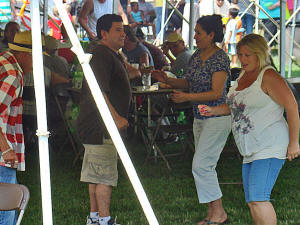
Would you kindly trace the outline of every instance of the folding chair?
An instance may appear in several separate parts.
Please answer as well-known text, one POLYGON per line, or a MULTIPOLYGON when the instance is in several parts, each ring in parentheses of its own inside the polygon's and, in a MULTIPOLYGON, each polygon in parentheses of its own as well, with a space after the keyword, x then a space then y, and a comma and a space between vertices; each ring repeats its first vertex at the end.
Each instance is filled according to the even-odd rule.
MULTIPOLYGON (((158 152, 160 157, 165 161, 168 168, 171 172, 171 167, 166 157, 184 155, 187 151, 189 149, 194 152, 194 143, 192 135, 193 128, 191 123, 181 124, 177 123, 177 119, 181 111, 187 111, 191 109, 191 106, 188 104, 178 104, 168 101, 162 112, 159 118, 158 118, 156 126, 147 128, 151 130, 149 137, 148 144, 149 147, 147 156, 144 163, 147 163, 150 157, 152 151, 151 147, 158 152), (177 135, 182 146, 182 151, 175 153, 164 154, 158 146, 156 142, 156 138, 159 131, 163 131, 173 135, 177 135), (173 116, 173 122, 170 121, 170 125, 161 125, 162 118, 167 116, 171 119, 173 116), (166 112, 167 109, 170 112, 166 112)), ((157 156, 154 150, 154 157, 156 160, 157 156)))
POLYGON ((30 197, 30 194, 28 189, 26 186, 19 184, 0 183, 0 211, 4 211, 17 210, 19 211, 19 214, 18 219, 16 225, 20 225, 23 215, 30 197))

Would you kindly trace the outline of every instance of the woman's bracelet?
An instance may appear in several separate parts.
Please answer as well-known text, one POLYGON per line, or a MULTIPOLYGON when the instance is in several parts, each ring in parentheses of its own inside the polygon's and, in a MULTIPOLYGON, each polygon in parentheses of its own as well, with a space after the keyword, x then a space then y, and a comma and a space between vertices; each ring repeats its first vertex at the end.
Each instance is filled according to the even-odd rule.
POLYGON ((2 156, 9 152, 10 151, 12 151, 12 149, 10 148, 6 150, 2 152, 1 151, 2 156))

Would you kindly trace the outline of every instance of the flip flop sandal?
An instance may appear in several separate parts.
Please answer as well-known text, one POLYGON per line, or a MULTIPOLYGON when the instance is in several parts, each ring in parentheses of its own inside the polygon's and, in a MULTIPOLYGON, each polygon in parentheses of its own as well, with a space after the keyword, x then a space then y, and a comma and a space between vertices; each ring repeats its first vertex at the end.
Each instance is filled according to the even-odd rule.
POLYGON ((206 223, 206 225, 216 225, 229 224, 230 222, 228 218, 223 222, 215 222, 208 220, 206 223))
POLYGON ((204 219, 198 222, 198 223, 202 222, 206 222, 205 223, 204 225, 208 224, 206 223, 209 222, 209 220, 208 219, 204 219))

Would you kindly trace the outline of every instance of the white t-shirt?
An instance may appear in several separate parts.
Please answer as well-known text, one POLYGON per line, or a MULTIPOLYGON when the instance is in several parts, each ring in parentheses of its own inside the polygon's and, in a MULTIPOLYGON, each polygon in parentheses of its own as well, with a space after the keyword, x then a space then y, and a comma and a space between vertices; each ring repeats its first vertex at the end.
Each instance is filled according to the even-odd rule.
POLYGON ((203 16, 208 15, 212 15, 214 12, 214 4, 213 0, 201 0, 200 4, 199 2, 199 7, 200 17, 203 16))
POLYGON ((226 0, 224 0, 224 3, 220 8, 217 4, 215 0, 214 3, 214 13, 218 15, 221 15, 223 17, 228 17, 229 10, 230 6, 230 3, 226 0))
POLYGON ((227 40, 230 34, 231 31, 232 33, 232 34, 229 41, 230 44, 233 44, 237 42, 236 40, 237 28, 237 21, 234 19, 230 19, 227 24, 226 26, 225 37, 225 41, 227 40))
POLYGON ((97 21, 102 15, 107 14, 111 14, 113 11, 113 1, 111 0, 107 0, 103 3, 101 3, 97 0, 93 0, 94 8, 93 12, 89 15, 86 17, 88 18, 87 25, 91 30, 93 32, 96 34, 96 27, 97 21))

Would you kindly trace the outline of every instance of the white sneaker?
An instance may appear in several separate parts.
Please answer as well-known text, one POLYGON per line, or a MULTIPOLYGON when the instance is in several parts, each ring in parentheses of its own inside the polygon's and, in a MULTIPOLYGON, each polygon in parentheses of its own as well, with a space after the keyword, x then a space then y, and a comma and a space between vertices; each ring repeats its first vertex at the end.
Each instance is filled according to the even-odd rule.
POLYGON ((89 216, 87 216, 87 220, 86 225, 98 225, 98 220, 94 220, 89 216))
POLYGON ((115 220, 112 218, 107 222, 107 225, 120 225, 122 224, 117 224, 115 220))

